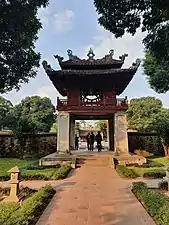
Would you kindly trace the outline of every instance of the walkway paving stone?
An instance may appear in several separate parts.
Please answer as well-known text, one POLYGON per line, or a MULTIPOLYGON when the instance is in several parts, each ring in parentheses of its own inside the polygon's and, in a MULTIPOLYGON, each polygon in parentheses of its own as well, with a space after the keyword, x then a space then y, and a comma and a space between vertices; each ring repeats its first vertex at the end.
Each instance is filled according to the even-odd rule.
MULTIPOLYGON (((142 206, 131 192, 131 181, 120 178, 114 169, 110 165, 110 155, 96 155, 95 155, 87 159, 82 167, 76 170, 74 175, 63 181, 52 183, 52 186, 56 188, 57 192, 52 200, 37 223, 37 225, 155 225, 154 221, 150 217, 142 206)), ((39 183, 39 188, 42 184, 39 183)))

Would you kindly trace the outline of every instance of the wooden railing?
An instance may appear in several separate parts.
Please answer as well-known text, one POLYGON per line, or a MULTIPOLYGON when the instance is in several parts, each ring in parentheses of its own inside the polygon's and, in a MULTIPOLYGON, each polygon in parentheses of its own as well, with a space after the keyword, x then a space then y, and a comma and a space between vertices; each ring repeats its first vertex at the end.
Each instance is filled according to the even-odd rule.
POLYGON ((106 103, 102 100, 94 99, 90 99, 80 100, 78 106, 77 104, 75 105, 69 104, 67 99, 61 99, 57 98, 57 109, 60 110, 75 109, 79 110, 77 109, 98 108, 115 108, 123 108, 124 110, 128 108, 128 103, 126 98, 117 98, 116 103, 112 102, 112 104, 104 104, 106 103))

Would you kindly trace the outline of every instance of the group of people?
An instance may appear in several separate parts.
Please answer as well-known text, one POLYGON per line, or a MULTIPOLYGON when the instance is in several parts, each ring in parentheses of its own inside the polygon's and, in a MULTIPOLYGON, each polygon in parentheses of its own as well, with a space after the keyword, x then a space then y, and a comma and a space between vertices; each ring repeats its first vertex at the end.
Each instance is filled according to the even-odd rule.
POLYGON ((102 143, 101 145, 102 139, 102 137, 99 130, 96 136, 92 133, 94 132, 88 133, 87 137, 86 135, 87 147, 89 151, 93 151, 94 147, 94 144, 96 140, 98 151, 99 152, 101 152, 102 148, 102 143))
MULTIPOLYGON (((94 144, 96 140, 98 151, 99 152, 101 152, 102 148, 102 143, 101 145, 102 139, 102 137, 99 130, 96 136, 92 133, 94 132, 88 133, 88 135, 86 137, 88 151, 93 151, 94 149, 94 144)), ((75 136, 75 150, 78 150, 79 148, 79 138, 76 134, 75 136)))

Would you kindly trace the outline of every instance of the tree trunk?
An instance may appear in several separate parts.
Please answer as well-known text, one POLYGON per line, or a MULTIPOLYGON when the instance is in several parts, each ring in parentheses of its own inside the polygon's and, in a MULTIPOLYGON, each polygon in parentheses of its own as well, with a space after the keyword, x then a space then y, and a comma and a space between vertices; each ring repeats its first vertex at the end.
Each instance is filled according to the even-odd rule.
POLYGON ((163 144, 163 145, 165 156, 169 156, 169 146, 167 146, 163 144))

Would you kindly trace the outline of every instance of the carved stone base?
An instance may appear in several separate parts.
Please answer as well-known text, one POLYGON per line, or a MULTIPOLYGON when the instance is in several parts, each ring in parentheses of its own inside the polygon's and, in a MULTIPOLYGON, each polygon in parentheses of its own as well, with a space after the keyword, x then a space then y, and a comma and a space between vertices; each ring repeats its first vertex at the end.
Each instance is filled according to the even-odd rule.
POLYGON ((119 165, 134 164, 142 165, 147 162, 146 158, 142 156, 132 155, 132 156, 129 154, 121 154, 119 155, 114 155, 114 158, 117 159, 119 165))
POLYGON ((18 203, 20 200, 18 196, 10 196, 6 197, 3 201, 4 202, 14 202, 18 203))
POLYGON ((69 152, 70 153, 66 154, 63 152, 58 152, 60 153, 55 153, 48 156, 44 157, 39 160, 39 165, 42 166, 51 166, 60 164, 61 165, 66 164, 70 164, 72 168, 75 168, 76 166, 76 157, 69 152))

